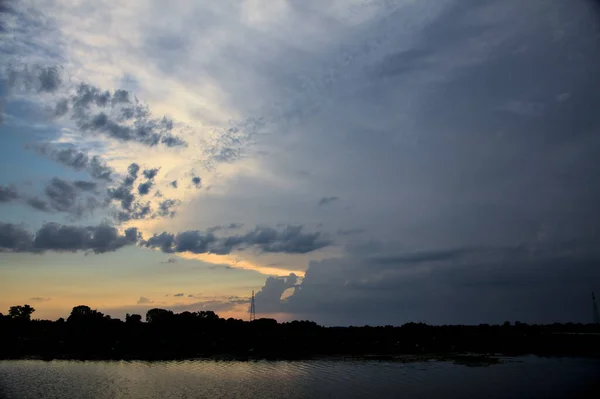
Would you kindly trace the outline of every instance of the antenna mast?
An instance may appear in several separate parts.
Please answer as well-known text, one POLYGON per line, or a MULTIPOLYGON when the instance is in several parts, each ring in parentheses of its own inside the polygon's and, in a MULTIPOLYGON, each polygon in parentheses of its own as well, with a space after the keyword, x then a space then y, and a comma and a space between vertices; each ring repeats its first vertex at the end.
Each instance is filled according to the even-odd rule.
POLYGON ((595 298, 594 292, 592 292, 592 296, 593 314, 593 323, 598 324, 600 324, 600 317, 597 304, 595 298))
POLYGON ((252 291, 251 303, 250 308, 250 321, 252 321, 256 320, 255 304, 255 300, 254 291, 252 291))

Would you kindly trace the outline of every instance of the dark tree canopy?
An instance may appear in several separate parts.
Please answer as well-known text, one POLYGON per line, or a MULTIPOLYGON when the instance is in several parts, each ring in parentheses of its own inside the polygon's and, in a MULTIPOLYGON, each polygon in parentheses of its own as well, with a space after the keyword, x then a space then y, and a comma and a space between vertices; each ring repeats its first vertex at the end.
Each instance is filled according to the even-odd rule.
POLYGON ((27 320, 31 320, 31 314, 36 311, 35 310, 34 308, 27 304, 26 304, 22 306, 19 305, 10 307, 9 312, 9 316, 12 318, 27 320))
POLYGON ((147 311, 146 316, 146 322, 151 323, 161 323, 170 320, 173 315, 173 311, 158 308, 154 308, 147 311))
POLYGON ((142 321, 142 316, 138 314, 131 314, 127 313, 125 319, 126 323, 141 323, 142 321))
POLYGON ((113 318, 85 305, 74 306, 67 321, 29 320, 34 309, 28 305, 10 307, 9 316, 0 317, 0 348, 0 359, 23 358, 30 356, 42 356, 46 358, 109 359, 154 359, 234 356, 241 359, 259 358, 276 359, 293 359, 327 355, 362 356, 368 358, 391 359, 408 354, 438 357, 458 353, 475 353, 485 357, 491 354, 527 354, 573 356, 600 356, 600 324, 574 324, 530 325, 518 321, 495 325, 452 325, 434 326, 421 323, 407 323, 401 326, 324 327, 305 320, 278 323, 275 319, 263 318, 251 321, 219 317, 215 312, 207 310, 177 313, 164 309, 156 308, 148 310, 145 323, 140 314, 127 314, 124 321, 113 318))
MULTIPOLYGON (((104 314, 94 309, 92 309, 88 306, 84 305, 80 305, 74 307, 71 312, 70 316, 68 317, 67 322, 82 322, 86 321, 99 320, 104 318, 104 314)), ((107 317, 110 318, 110 316, 107 317)))

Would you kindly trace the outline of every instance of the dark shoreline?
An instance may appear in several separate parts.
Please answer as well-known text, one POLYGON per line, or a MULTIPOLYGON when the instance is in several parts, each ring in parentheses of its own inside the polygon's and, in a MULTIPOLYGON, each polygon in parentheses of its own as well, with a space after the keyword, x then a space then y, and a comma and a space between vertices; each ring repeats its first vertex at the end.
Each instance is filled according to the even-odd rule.
POLYGON ((174 313, 160 309, 149 310, 144 323, 140 315, 131 315, 124 321, 113 319, 85 306, 77 306, 67 320, 30 320, 26 317, 0 316, 0 359, 127 360, 177 360, 190 359, 239 360, 305 360, 319 358, 378 360, 405 362, 428 359, 448 359, 468 363, 490 363, 495 356, 515 356, 528 355, 545 356, 600 357, 600 324, 555 323, 548 325, 530 325, 518 322, 499 325, 449 325, 435 326, 422 323, 408 323, 401 326, 324 327, 309 321, 278 322, 272 319, 248 321, 221 318, 212 311, 174 313))
POLYGON ((121 362, 153 362, 176 361, 241 361, 245 362, 268 361, 376 361, 399 363, 448 362, 469 367, 483 367, 502 364, 507 360, 516 361, 523 357, 600 359, 600 355, 543 355, 530 353, 512 354, 503 354, 499 353, 491 354, 463 353, 432 353, 417 355, 413 354, 395 355, 371 354, 358 355, 344 354, 297 356, 288 356, 284 355, 272 356, 253 355, 249 356, 230 354, 197 355, 163 356, 129 356, 117 357, 95 356, 77 356, 65 354, 56 356, 29 355, 16 357, 0 357, 0 361, 17 361, 21 360, 42 361, 71 361, 94 362, 98 361, 121 362))

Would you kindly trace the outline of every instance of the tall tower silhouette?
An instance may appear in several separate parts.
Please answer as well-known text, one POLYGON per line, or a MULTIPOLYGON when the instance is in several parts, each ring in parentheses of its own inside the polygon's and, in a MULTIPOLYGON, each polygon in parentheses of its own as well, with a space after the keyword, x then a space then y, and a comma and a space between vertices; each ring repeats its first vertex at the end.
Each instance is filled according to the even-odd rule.
POLYGON ((252 321, 256 320, 255 300, 254 292, 253 290, 252 293, 250 309, 250 321, 252 321))
POLYGON ((598 310, 598 306, 596 302, 594 292, 592 292, 592 296, 593 314, 593 323, 598 324, 600 324, 600 315, 598 310))

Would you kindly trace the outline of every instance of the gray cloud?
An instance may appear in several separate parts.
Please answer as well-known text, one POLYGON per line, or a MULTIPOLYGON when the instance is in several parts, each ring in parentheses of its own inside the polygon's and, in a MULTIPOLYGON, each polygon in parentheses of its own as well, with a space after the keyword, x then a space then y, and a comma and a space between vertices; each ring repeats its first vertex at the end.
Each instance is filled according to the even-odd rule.
POLYGON ((26 203, 33 208, 37 210, 42 211, 49 212, 51 209, 48 203, 45 201, 37 197, 31 197, 26 200, 26 203))
POLYGON ((116 104, 127 103, 131 103, 129 93, 128 91, 120 89, 114 91, 114 93, 111 101, 111 105, 114 107, 116 104))
POLYGON ((197 188, 201 188, 201 178, 196 176, 195 176, 193 177, 192 178, 192 184, 197 188))
POLYGON ((162 144, 168 147, 187 146, 186 142, 173 134, 174 122, 166 117, 154 119, 148 107, 142 104, 136 99, 132 102, 129 92, 125 90, 117 90, 112 94, 108 91, 103 91, 96 87, 82 82, 77 89, 71 100, 72 109, 71 116, 81 131, 92 133, 102 133, 120 141, 133 141, 150 146, 162 144))
POLYGON ((48 198, 53 209, 64 212, 71 211, 74 209, 77 193, 76 187, 68 182, 58 178, 53 178, 46 187, 45 192, 46 197, 48 198))
POLYGON ((331 197, 324 197, 320 199, 318 205, 320 206, 328 204, 339 200, 339 198, 337 197, 333 196, 331 197))
POLYGON ((256 307, 262 312, 277 312, 280 308, 281 297, 287 289, 295 287, 298 281, 298 277, 294 273, 290 273, 288 277, 273 277, 271 276, 267 278, 264 286, 256 293, 255 298, 256 307))
POLYGON ((94 156, 89 162, 88 168, 91 176, 95 178, 104 180, 111 181, 111 175, 113 171, 110 167, 103 162, 98 156, 94 156))
POLYGON ((85 152, 72 148, 55 148, 48 144, 39 144, 32 147, 40 154, 46 156, 55 161, 61 164, 76 170, 87 170, 91 177, 101 180, 112 181, 111 176, 114 171, 108 166, 97 156, 90 158, 85 152))
POLYGON ((141 195, 145 195, 149 193, 150 189, 153 185, 152 181, 147 181, 143 183, 140 183, 138 186, 138 193, 141 195))
POLYGON ((121 207, 124 211, 130 211, 134 202, 135 196, 131 192, 133 185, 137 179, 139 168, 140 170, 139 164, 133 163, 128 166, 128 173, 123 180, 119 186, 115 188, 109 188, 107 191, 108 196, 111 200, 115 200, 120 201, 121 207))
POLYGON ((183 297, 184 295, 184 293, 178 293, 173 295, 175 297, 183 297))
POLYGON ((13 251, 28 251, 32 247, 33 235, 28 232, 21 226, 8 223, 4 223, 0 222, 0 251, 12 250, 13 251))
POLYGON ((84 251, 92 251, 97 254, 116 250, 127 245, 134 245, 140 238, 137 228, 128 228, 122 236, 115 227, 105 224, 101 224, 97 226, 71 226, 54 223, 46 223, 34 234, 30 233, 21 226, 8 223, 0 223, 0 251, 29 252, 37 253, 47 251, 67 252, 84 251))
POLYGON ((173 188, 177 188, 178 186, 177 180, 175 180, 169 183, 173 188))
POLYGON ((75 216, 82 216, 85 212, 90 212, 97 208, 107 206, 106 202, 101 202, 96 199, 94 191, 97 187, 97 183, 78 180, 71 182, 55 177, 45 186, 44 195, 45 200, 35 196, 31 197, 23 195, 19 195, 13 187, 8 187, 0 186, 0 202, 6 202, 19 200, 37 210, 47 212, 62 212, 69 213, 75 216), (93 196, 84 194, 92 192, 93 196))
POLYGON ((62 80, 59 69, 55 67, 49 67, 47 68, 42 68, 39 72, 38 77, 40 85, 39 90, 45 92, 53 92, 57 90, 62 82, 62 80))
POLYGON ((337 232, 338 235, 343 236, 348 236, 357 235, 361 234, 365 232, 365 229, 359 228, 357 229, 339 229, 337 232))
POLYGON ((146 297, 142 297, 144 296, 140 297, 139 298, 137 302, 138 306, 140 304, 150 304, 155 303, 155 302, 146 297))
MULTIPOLYGON (((174 217, 176 212, 175 208, 180 205, 180 200, 166 199, 158 203, 158 209, 153 210, 150 202, 142 202, 133 194, 134 184, 137 179, 140 168, 137 163, 133 163, 128 166, 127 174, 118 186, 107 189, 107 196, 109 201, 117 201, 120 205, 120 209, 115 216, 119 222, 151 218, 168 217, 174 217)), ((151 189, 154 185, 152 179, 138 185, 137 189, 138 195, 143 196, 149 194, 151 189)))
POLYGON ((211 232, 189 231, 173 234, 165 232, 155 235, 142 243, 142 245, 153 248, 160 248, 163 252, 170 253, 184 252, 201 253, 229 254, 235 249, 245 246, 252 246, 262 252, 285 253, 308 253, 332 244, 330 240, 320 232, 310 233, 304 233, 301 226, 286 226, 283 230, 278 230, 268 227, 257 227, 243 235, 224 237, 219 237, 211 232))
POLYGON ((147 169, 143 171, 143 174, 146 179, 151 180, 157 175, 160 169, 161 168, 154 168, 152 169, 147 169))
POLYGON ((55 92, 60 88, 62 81, 61 70, 56 67, 49 67, 35 66, 31 67, 23 66, 21 68, 9 67, 5 72, 7 79, 7 84, 10 89, 27 92, 31 91, 51 93, 55 92))
POLYGON ((591 282, 600 280, 600 271, 594 266, 600 259, 600 252, 569 243, 559 243, 536 248, 526 247, 485 248, 438 250, 404 253, 389 249, 384 257, 381 251, 311 262, 303 280, 287 300, 280 301, 281 295, 288 285, 269 277, 260 292, 261 308, 271 312, 288 312, 302 318, 306 317, 328 324, 400 324, 411 321, 423 321, 436 324, 453 323, 500 323, 504 320, 519 320, 532 323, 545 323, 589 320, 588 296, 595 284, 591 282))
POLYGON ((19 194, 18 193, 14 187, 9 187, 1 185, 0 186, 0 203, 4 203, 13 201, 19 198, 19 194))
MULTIPOLYGON (((271 188, 262 176, 236 180, 227 192, 230 196, 207 201, 203 218, 221 214, 250 226, 259 222, 322 223, 338 232, 338 241, 358 240, 355 234, 344 234, 354 226, 363 226, 372 238, 391 242, 389 246, 370 243, 348 248, 346 258, 311 264, 306 282, 281 309, 298 314, 314 314, 329 323, 399 322, 416 319, 476 322, 525 314, 535 320, 538 305, 540 319, 567 318, 568 308, 575 317, 583 314, 574 285, 584 290, 596 276, 585 265, 585 257, 572 257, 575 273, 559 275, 568 282, 563 289, 550 278, 551 291, 531 284, 527 297, 516 276, 523 272, 523 281, 530 281, 536 270, 542 280, 561 269, 554 254, 534 263, 508 250, 484 251, 464 248, 506 248, 525 244, 541 248, 552 240, 582 242, 598 240, 600 192, 594 183, 600 176, 598 159, 600 118, 592 105, 600 103, 598 32, 598 12, 584 1, 552 1, 502 2, 467 0, 390 1, 371 4, 367 15, 350 5, 342 7, 344 15, 319 13, 318 2, 307 1, 288 7, 283 31, 265 23, 259 34, 235 20, 213 55, 199 61, 194 51, 178 52, 179 58, 165 57, 165 41, 154 40, 166 34, 157 25, 142 33, 148 36, 147 60, 182 82, 189 78, 185 68, 193 66, 192 80, 201 75, 218 84, 225 97, 220 103, 241 114, 267 115, 268 136, 253 135, 256 125, 241 123, 218 131, 220 139, 203 147, 210 164, 240 159, 251 138, 259 147, 254 154, 261 170, 272 171, 280 183, 271 188), (336 193, 352 208, 352 217, 334 205, 325 214, 314 217, 315 193, 336 193), (477 290, 468 276, 477 276, 494 290, 477 290), (514 277, 503 275, 496 259, 502 259, 514 277), (315 47, 313 37, 328 37, 315 47), (423 251, 418 248, 451 248, 447 250, 423 251), (308 8, 314 23, 305 24, 308 8), (451 313, 450 304, 466 313, 451 313), (299 178, 298 167, 310 170, 299 178), (431 271, 432 279, 418 277, 431 271), (233 54, 244 62, 231 62, 233 54), (517 304, 526 304, 521 314, 517 304), (465 264, 475 258, 473 268, 465 264)), ((149 119, 131 96, 111 109, 114 95, 103 109, 91 101, 85 122, 102 112, 106 115, 105 125, 131 126, 136 117, 149 119)), ((187 247, 225 252, 246 245, 243 234, 226 239, 218 236, 207 245, 194 245, 192 233, 187 247)), ((178 42, 180 48, 188 49, 194 37, 212 37, 208 22, 178 42)), ((173 252, 178 237, 171 235, 156 243, 173 252)), ((210 220, 207 225, 219 225, 223 220, 210 220)))
POLYGON ((92 191, 96 190, 97 187, 97 183, 93 182, 77 180, 73 182, 73 185, 78 189, 84 191, 92 191))
POLYGON ((59 117, 63 116, 68 113, 69 109, 69 100, 67 99, 63 99, 61 100, 60 100, 56 103, 54 112, 54 116, 59 117))
POLYGON ((51 300, 53 298, 41 297, 32 297, 28 299, 32 301, 42 302, 46 302, 51 300))
POLYGON ((32 199, 30 205, 39 210, 47 210, 70 213, 77 216, 81 216, 87 212, 92 212, 95 208, 103 207, 108 204, 104 201, 99 201, 95 196, 85 195, 83 194, 95 190, 97 186, 95 182, 79 181, 70 182, 54 177, 48 184, 45 189, 46 204, 42 206, 40 202, 36 199, 32 199))
POLYGON ((159 208, 156 214, 160 217, 171 217, 171 218, 175 216, 176 212, 173 208, 177 207, 181 202, 178 200, 171 199, 167 199, 165 200, 160 202, 159 204, 159 208))
MULTIPOLYGON (((94 134, 100 133, 121 141, 133 141, 150 146, 155 146, 161 144, 167 147, 183 147, 188 145, 184 140, 175 134, 174 123, 169 117, 153 118, 148 106, 143 104, 126 90, 120 89, 110 92, 86 83, 80 83, 69 97, 58 100, 55 104, 52 113, 54 117, 70 116, 82 132, 94 134)), ((26 65, 20 68, 8 67, 5 71, 7 87, 12 91, 30 93, 69 93, 69 87, 63 87, 63 73, 61 68, 53 66, 49 67, 36 66, 32 67, 26 65)))

